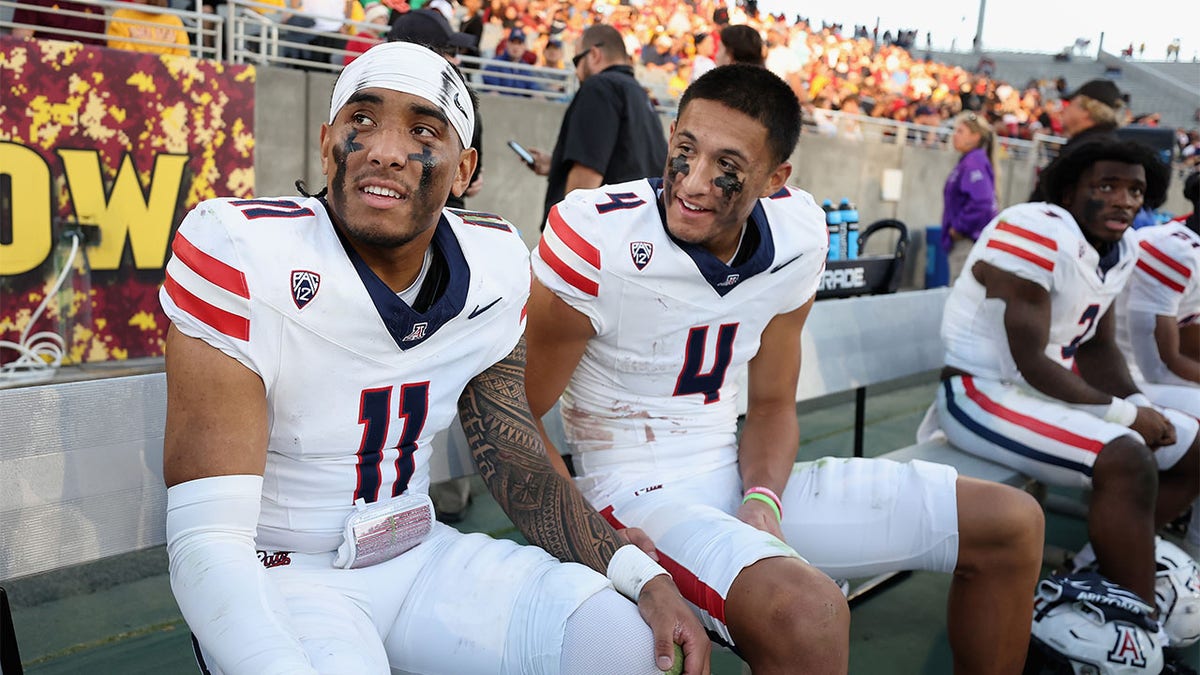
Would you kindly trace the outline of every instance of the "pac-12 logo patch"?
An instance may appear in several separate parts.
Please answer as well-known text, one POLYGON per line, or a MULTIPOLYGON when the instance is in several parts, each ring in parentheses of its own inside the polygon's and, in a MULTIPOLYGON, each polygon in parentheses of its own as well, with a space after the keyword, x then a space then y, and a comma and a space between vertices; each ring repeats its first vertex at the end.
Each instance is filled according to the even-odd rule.
POLYGON ((633 263, 639 271, 643 269, 649 263, 653 253, 653 244, 649 242, 641 241, 630 242, 630 250, 633 263))
POLYGON ((293 299, 298 309, 303 309, 307 304, 313 300, 319 288, 320 282, 320 275, 314 272, 301 270, 293 270, 291 273, 291 290, 293 299))

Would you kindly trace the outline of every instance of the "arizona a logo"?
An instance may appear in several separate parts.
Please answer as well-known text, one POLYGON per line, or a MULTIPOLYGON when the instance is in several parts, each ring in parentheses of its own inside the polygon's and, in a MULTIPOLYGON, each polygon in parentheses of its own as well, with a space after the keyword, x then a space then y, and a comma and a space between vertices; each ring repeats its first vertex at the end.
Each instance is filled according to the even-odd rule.
POLYGON ((1116 623, 1112 624, 1116 630, 1117 638, 1107 657, 1110 662, 1140 667, 1146 667, 1147 659, 1143 647, 1138 641, 1137 632, 1134 626, 1127 624, 1116 623))
POLYGON ((313 300, 319 288, 320 282, 320 275, 314 272, 301 270, 293 270, 291 274, 291 288, 293 300, 298 309, 303 309, 307 304, 313 300))
POLYGON ((653 244, 649 242, 641 241, 630 242, 630 251, 633 262, 639 271, 643 269, 650 261, 653 251, 653 244))
POLYGON ((427 322, 420 322, 413 325, 412 331, 401 340, 404 341, 410 341, 424 339, 426 336, 428 324, 427 322))

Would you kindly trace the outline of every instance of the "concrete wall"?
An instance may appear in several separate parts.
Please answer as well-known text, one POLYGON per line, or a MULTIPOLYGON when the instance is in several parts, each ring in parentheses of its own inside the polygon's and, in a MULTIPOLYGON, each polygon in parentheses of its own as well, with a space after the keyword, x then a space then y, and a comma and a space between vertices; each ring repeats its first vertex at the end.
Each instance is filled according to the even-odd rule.
MULTIPOLYGON (((857 204, 864 225, 887 217, 902 220, 913 233, 913 240, 924 241, 920 231, 941 221, 943 183, 959 158, 952 150, 896 145, 881 137, 852 141, 804 132, 791 159, 794 168, 789 183, 811 192, 818 200, 848 197, 857 204), (899 201, 884 201, 880 190, 885 169, 902 170, 901 195, 899 201)), ((264 67, 258 69, 256 100, 256 194, 266 196, 295 194, 294 180, 304 177, 313 193, 325 184, 320 170, 319 127, 327 119, 334 75, 264 67)), ((506 146, 508 139, 548 152, 554 147, 565 104, 494 95, 481 96, 481 114, 484 124, 484 185, 479 195, 468 200, 468 208, 500 214, 518 226, 526 243, 532 247, 538 239, 547 180, 532 173, 506 146)), ((1035 174, 1035 161, 1000 157, 998 162, 999 198, 1002 207, 1023 201, 1031 191, 1035 174)), ((915 264, 909 271, 907 286, 922 285, 923 253, 918 245, 909 255, 915 264)), ((1181 196, 1178 180, 1172 184, 1169 201, 1164 208, 1177 214, 1191 210, 1181 196)), ((664 133, 671 121, 664 117, 664 133)), ((884 241, 881 251, 893 244, 884 241)))
POLYGON ((294 180, 305 177, 305 165, 311 137, 313 146, 320 120, 309 120, 306 108, 309 99, 308 78, 303 71, 288 69, 258 67, 256 74, 255 105, 255 194, 259 196, 295 195, 294 180))

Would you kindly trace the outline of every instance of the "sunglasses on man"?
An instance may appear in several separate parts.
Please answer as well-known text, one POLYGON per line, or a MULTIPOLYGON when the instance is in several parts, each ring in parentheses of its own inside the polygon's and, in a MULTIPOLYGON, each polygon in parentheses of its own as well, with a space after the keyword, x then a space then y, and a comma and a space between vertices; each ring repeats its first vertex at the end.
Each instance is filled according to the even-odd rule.
POLYGON ((582 60, 594 49, 604 45, 601 43, 597 43, 586 48, 572 57, 572 62, 574 67, 577 68, 582 60))

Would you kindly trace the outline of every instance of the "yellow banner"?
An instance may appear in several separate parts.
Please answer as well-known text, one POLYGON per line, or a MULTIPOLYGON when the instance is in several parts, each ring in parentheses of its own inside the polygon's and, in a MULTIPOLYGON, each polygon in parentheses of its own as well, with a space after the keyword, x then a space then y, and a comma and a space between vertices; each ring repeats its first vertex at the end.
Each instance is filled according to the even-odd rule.
MULTIPOLYGON (((0 340, 16 343, 44 330, 64 336, 67 361, 74 363, 161 355, 167 323, 156 300, 173 233, 188 210, 204 198, 253 196, 254 68, 175 56, 163 56, 46 40, 23 40, 0 35, 0 340), (58 292, 53 289, 70 256, 73 232, 80 232, 83 244, 58 292)), ((0 364, 15 360, 23 350, 2 347, 0 364)))

